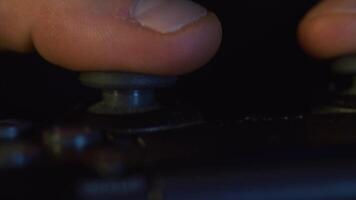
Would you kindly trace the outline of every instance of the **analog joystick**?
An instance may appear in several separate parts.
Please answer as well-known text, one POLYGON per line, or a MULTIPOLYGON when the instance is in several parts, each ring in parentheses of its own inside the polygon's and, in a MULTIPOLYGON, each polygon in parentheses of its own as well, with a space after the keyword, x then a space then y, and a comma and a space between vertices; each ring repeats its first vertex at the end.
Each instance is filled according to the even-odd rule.
POLYGON ((331 67, 331 71, 333 78, 332 82, 329 87, 332 95, 332 99, 329 105, 325 106, 319 110, 323 113, 356 113, 356 56, 347 56, 349 57, 340 58, 333 63, 331 67))
POLYGON ((163 105, 157 97, 157 93, 160 89, 172 86, 176 83, 177 77, 167 76, 159 76, 142 74, 119 72, 83 72, 80 76, 80 80, 83 85, 102 90, 102 100, 89 107, 85 118, 85 123, 105 131, 106 130, 110 132, 113 138, 118 135, 124 134, 137 135, 167 131, 171 131, 177 129, 184 128, 202 123, 202 117, 194 108, 178 101, 174 100, 174 103, 164 103, 163 105))
POLYGON ((124 73, 114 72, 110 73, 106 72, 87 72, 80 75, 80 80, 84 85, 102 90, 102 101, 89 108, 90 113, 98 114, 119 115, 141 113, 156 110, 160 108, 160 104, 156 98, 156 90, 174 85, 176 81, 177 77, 171 77, 148 75, 129 73, 124 73))

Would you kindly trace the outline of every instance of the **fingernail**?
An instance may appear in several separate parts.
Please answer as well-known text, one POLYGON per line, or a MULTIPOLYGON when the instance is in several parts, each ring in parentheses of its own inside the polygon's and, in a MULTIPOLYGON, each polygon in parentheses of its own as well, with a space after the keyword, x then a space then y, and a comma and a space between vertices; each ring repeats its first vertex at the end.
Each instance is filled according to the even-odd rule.
POLYGON ((138 0, 135 4, 132 12, 132 16, 137 22, 143 26, 154 30, 163 33, 170 33, 175 32, 192 23, 207 15, 207 10, 203 7, 191 1, 187 0, 138 0))

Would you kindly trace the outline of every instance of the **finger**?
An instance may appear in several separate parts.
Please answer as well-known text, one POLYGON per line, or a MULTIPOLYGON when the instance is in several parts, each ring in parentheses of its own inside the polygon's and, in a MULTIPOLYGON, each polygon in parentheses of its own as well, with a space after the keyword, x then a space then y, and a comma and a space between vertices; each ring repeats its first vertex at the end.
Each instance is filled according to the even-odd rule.
POLYGON ((32 43, 38 52, 46 59, 53 63, 72 70, 83 71, 125 71, 156 74, 183 74, 194 70, 200 67, 210 60, 216 52, 221 42, 221 26, 217 17, 200 6, 187 0, 144 0, 140 1, 126 0, 61 0, 37 0, 40 6, 36 9, 32 9, 35 13, 30 26, 30 41, 27 41, 27 45, 32 43))
POLYGON ((356 53, 356 0, 324 0, 306 16, 300 25, 299 30, 299 36, 301 44, 305 49, 306 51, 315 56, 321 58, 331 58, 341 56, 343 55, 356 53))

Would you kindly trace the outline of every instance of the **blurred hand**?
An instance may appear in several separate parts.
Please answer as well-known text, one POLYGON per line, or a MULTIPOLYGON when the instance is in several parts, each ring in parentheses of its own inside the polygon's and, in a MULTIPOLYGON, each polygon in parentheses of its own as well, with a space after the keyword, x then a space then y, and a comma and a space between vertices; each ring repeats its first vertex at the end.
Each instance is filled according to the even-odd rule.
POLYGON ((216 16, 201 6, 187 0, 0 0, 0 49, 21 52, 37 51, 48 61, 71 70, 84 71, 124 71, 157 74, 174 75, 186 73, 195 70, 209 61, 215 54, 220 44, 222 35, 221 24, 216 16))
POLYGON ((356 54, 356 0, 322 0, 314 9, 309 12, 301 23, 299 29, 299 34, 300 42, 307 52, 316 57, 325 59, 337 57, 350 54, 356 54))

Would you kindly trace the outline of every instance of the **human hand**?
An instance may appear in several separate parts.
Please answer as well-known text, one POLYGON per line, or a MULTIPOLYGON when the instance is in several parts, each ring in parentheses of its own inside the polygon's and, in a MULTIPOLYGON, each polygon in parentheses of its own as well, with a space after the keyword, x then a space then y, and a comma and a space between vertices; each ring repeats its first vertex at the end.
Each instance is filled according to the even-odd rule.
POLYGON ((71 70, 82 71, 120 71, 168 75, 177 75, 193 71, 208 62, 215 54, 221 42, 222 31, 220 22, 216 16, 202 7, 187 0, 60 0, 1 0, 0 5, 0 49, 21 52, 37 51, 44 58, 52 63, 71 70))
POLYGON ((306 16, 300 25, 299 30, 299 35, 300 41, 305 50, 312 55, 319 58, 326 59, 334 58, 356 53, 356 0, 323 0, 306 16))

